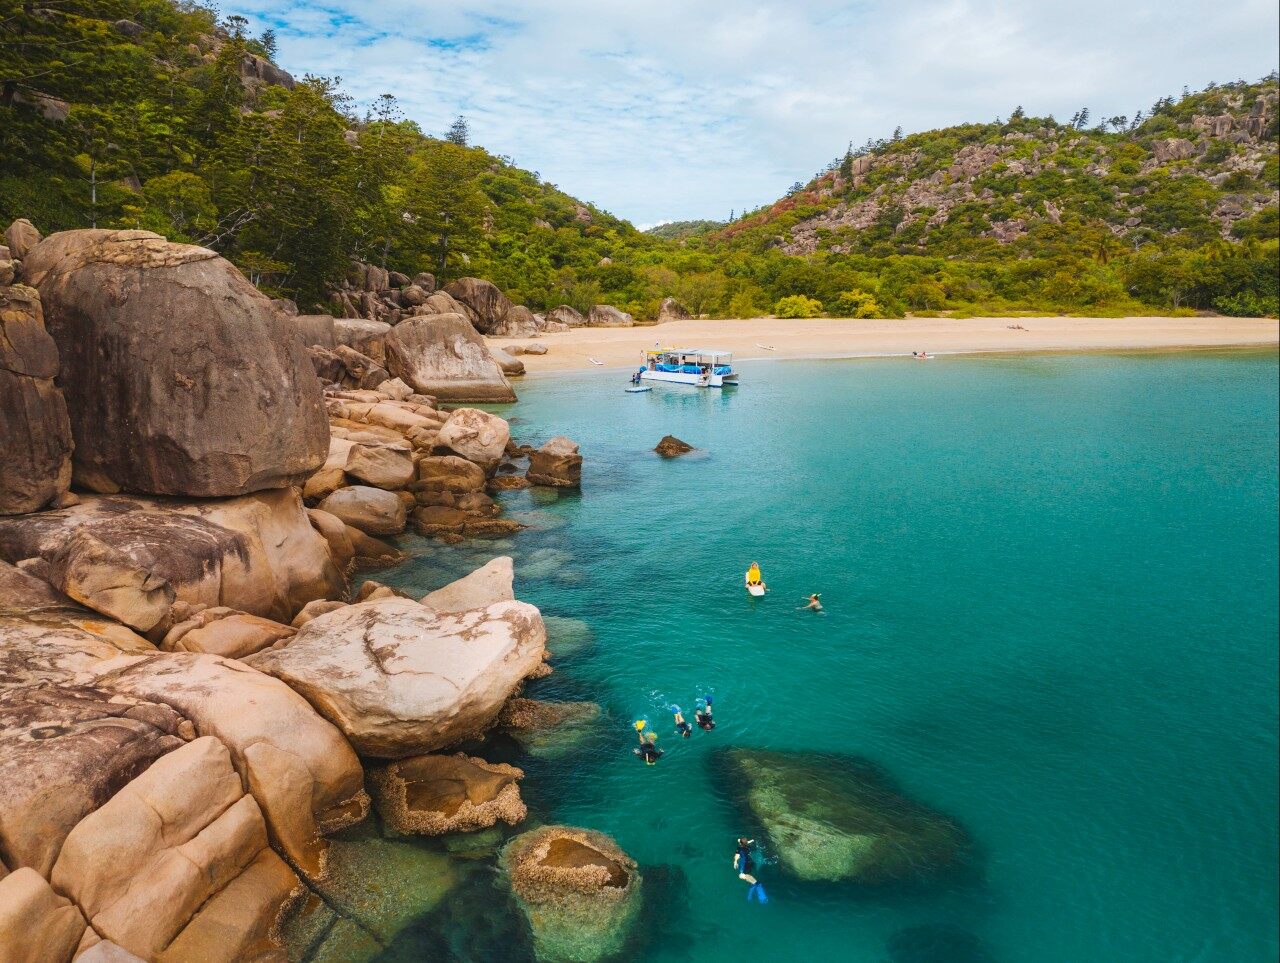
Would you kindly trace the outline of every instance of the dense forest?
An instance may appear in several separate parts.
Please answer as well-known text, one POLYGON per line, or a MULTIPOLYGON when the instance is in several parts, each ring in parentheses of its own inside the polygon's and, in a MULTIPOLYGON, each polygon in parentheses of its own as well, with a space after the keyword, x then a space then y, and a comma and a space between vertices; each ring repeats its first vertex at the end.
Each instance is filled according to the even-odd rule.
POLYGON ((355 259, 402 271, 484 276, 533 309, 606 302, 651 319, 663 298, 673 294, 696 313, 727 316, 829 313, 892 317, 911 312, 1065 312, 1104 314, 1205 310, 1242 314, 1277 313, 1277 284, 1277 77, 1164 98, 1137 115, 1091 122, 1086 108, 1065 122, 1013 110, 1008 119, 892 138, 852 148, 778 202, 728 222, 679 222, 645 233, 470 143, 465 119, 434 136, 403 117, 392 93, 358 109, 334 77, 291 77, 275 66, 275 36, 249 36, 245 20, 174 0, 44 0, 39 4, 9 2, 0 7, 0 221, 27 216, 45 231, 84 226, 141 228, 213 248, 230 258, 266 291, 320 307, 355 259))

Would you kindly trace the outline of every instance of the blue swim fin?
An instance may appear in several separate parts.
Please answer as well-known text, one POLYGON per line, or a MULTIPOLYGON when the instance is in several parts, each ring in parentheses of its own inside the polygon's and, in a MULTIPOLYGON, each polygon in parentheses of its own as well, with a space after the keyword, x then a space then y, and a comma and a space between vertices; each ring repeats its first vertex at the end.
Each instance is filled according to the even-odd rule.
POLYGON ((757 882, 748 889, 747 896, 748 903, 754 897, 760 904, 768 904, 768 898, 764 888, 761 884, 757 882))

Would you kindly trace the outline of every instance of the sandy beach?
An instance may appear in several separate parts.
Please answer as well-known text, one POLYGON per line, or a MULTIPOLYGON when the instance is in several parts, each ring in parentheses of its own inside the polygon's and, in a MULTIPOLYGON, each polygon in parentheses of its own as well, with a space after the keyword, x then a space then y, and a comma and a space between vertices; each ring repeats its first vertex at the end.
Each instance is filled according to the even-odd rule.
MULTIPOLYGON (((1111 350, 1280 345, 1280 323, 1275 319, 1220 317, 1146 317, 1100 318, 1058 317, 957 319, 942 317, 895 320, 818 319, 784 320, 774 318, 690 320, 630 328, 582 328, 544 335, 536 340, 549 348, 546 355, 525 355, 521 358, 530 374, 592 368, 592 357, 608 367, 623 368, 639 363, 641 351, 652 346, 703 347, 732 351, 737 359, 847 357, 906 355, 921 349, 932 354, 1111 350)), ((489 342, 502 348, 526 342, 530 339, 494 339, 489 342)))

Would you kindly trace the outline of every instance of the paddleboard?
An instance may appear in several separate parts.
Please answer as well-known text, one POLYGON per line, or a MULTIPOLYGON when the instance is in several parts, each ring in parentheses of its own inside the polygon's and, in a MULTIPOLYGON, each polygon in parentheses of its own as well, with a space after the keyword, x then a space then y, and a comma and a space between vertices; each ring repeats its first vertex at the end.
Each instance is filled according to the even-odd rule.
POLYGON ((752 596, 761 597, 765 595, 766 588, 764 582, 752 583, 749 581, 745 581, 745 585, 747 590, 752 596))
POLYGON ((624 388, 624 391, 628 393, 638 393, 647 392, 653 390, 651 385, 642 385, 640 386, 631 386, 624 388))

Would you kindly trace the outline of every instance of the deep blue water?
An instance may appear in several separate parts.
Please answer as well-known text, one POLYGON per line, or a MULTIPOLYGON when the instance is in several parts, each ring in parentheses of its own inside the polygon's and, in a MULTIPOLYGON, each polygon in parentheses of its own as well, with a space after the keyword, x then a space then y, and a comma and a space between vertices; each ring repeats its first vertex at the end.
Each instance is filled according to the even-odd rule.
MULTIPOLYGON (((535 817, 605 830, 653 873, 645 961, 889 960, 889 940, 908 926, 950 926, 968 935, 992 961, 1263 961, 1277 959, 1277 385, 1276 353, 1220 353, 746 363, 737 391, 671 387, 629 396, 617 371, 524 380, 518 404, 504 408, 522 442, 566 433, 581 444, 586 461, 581 495, 515 494, 507 507, 555 530, 527 532, 497 547, 517 555, 517 594, 551 613, 588 621, 595 642, 555 662, 558 672, 530 689, 535 697, 597 700, 607 712, 598 735, 566 759, 526 760, 525 794, 535 817), (979 877, 910 893, 788 884, 774 866, 762 871, 773 901, 750 906, 729 866, 740 818, 711 777, 710 751, 722 745, 852 753, 880 763, 912 797, 959 820, 977 842, 979 877), (719 728, 678 742, 662 705, 691 703, 703 691, 715 692, 719 728), (633 719, 655 722, 667 755, 651 769, 631 755, 633 719), (700 448, 697 454, 667 462, 649 451, 668 432, 700 448), (771 591, 763 601, 745 595, 741 573, 758 559, 771 591), (822 592, 825 615, 796 611, 808 592, 822 592)), ((386 579, 423 591, 493 554, 487 545, 422 557, 386 579)))

